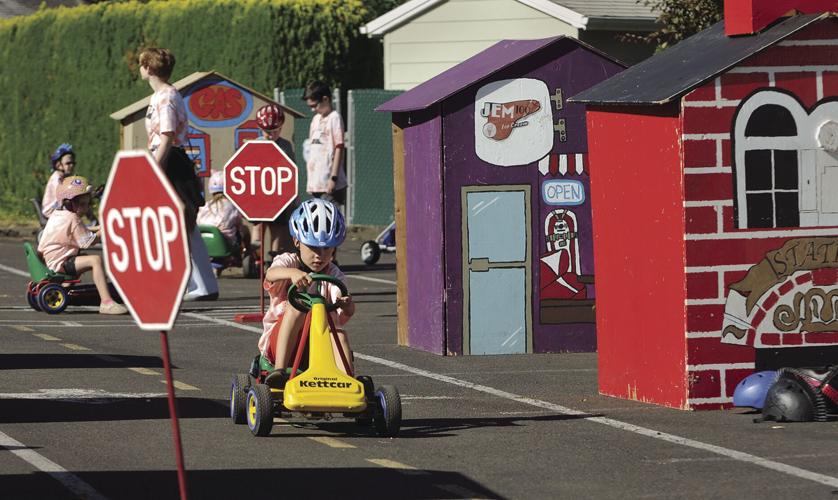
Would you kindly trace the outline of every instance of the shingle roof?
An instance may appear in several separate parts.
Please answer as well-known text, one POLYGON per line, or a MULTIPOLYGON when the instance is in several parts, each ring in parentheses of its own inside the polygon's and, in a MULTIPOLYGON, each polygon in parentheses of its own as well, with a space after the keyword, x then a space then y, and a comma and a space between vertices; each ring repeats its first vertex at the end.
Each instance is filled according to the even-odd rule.
POLYGON ((693 89, 741 62, 748 57, 769 47, 812 23, 832 15, 828 14, 793 15, 754 35, 731 37, 725 35, 723 21, 628 69, 570 98, 571 102, 595 104, 635 104, 640 105, 665 104, 693 89))
POLYGON ((588 17, 612 17, 645 18, 656 19, 657 15, 651 8, 638 2, 638 0, 550 0, 556 4, 561 5, 588 17))

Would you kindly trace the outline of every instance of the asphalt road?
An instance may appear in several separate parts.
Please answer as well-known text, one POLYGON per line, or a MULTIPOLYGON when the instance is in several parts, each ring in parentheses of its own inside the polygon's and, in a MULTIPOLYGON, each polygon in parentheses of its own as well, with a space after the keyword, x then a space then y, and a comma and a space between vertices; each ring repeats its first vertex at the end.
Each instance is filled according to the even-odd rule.
MULTIPOLYGON (((354 241, 339 254, 358 308, 349 328, 359 374, 371 375, 376 383, 397 385, 403 398, 403 428, 398 438, 382 438, 346 419, 277 422, 270 437, 254 438, 245 426, 233 426, 228 417, 229 380, 233 372, 246 372, 256 349, 259 326, 231 323, 234 313, 258 311, 258 282, 231 276, 221 278, 221 299, 211 303, 185 303, 175 328, 169 334, 190 498, 335 498, 394 499, 498 498, 552 499, 557 498, 838 498, 838 422, 803 424, 755 424, 743 410, 686 412, 597 395, 596 354, 441 357, 396 345, 395 266, 392 254, 373 267, 361 266, 354 241)), ((88 307, 72 307, 56 317, 33 311, 25 303, 25 261, 20 240, 0 240, 0 499, 47 498, 175 499, 179 496, 158 333, 140 331, 129 317, 105 317, 88 307)))

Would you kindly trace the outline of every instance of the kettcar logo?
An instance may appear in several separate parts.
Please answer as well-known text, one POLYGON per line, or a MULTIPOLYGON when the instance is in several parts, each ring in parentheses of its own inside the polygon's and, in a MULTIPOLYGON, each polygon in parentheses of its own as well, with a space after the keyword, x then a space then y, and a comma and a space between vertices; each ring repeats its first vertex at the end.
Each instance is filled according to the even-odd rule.
POLYGON ((528 121, 520 121, 525 117, 537 112, 542 108, 538 100, 521 100, 504 103, 485 102, 483 108, 480 112, 481 116, 487 118, 487 122, 483 127, 483 134, 488 138, 500 141, 508 138, 514 129, 528 125, 528 121))
POLYGON ((315 377, 314 380, 301 380, 299 383, 301 387, 314 388, 348 388, 352 386, 352 383, 348 382, 338 382, 336 378, 327 378, 315 377))

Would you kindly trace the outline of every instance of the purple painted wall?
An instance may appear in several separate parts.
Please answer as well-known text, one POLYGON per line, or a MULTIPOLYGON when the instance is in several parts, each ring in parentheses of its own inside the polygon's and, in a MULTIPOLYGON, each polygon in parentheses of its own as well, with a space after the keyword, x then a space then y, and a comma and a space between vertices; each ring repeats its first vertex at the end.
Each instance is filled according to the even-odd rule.
POLYGON ((406 199, 407 226, 406 230, 408 274, 408 341, 410 346, 438 354, 445 354, 444 322, 445 318, 444 299, 444 263, 443 259, 444 243, 440 229, 443 225, 442 201, 441 128, 442 121, 437 107, 433 106, 429 110, 397 114, 393 120, 403 128, 405 156, 404 175, 406 199))
MULTIPOLYGON (((442 103, 442 121, 445 219, 417 220, 432 216, 426 205, 418 211, 408 202, 408 219, 410 227, 422 226, 423 244, 435 249, 434 230, 444 226, 445 242, 445 287, 448 292, 446 325, 447 350, 452 353, 463 353, 463 298, 461 208, 461 187, 477 185, 527 184, 531 187, 532 306, 533 347, 535 352, 596 351, 595 323, 542 324, 540 316, 540 256, 545 253, 544 220, 552 210, 559 207, 547 205, 542 201, 541 186, 546 179, 573 179, 582 182, 586 193, 585 204, 572 207, 578 218, 580 264, 581 274, 593 276, 593 249, 590 206, 589 175, 542 176, 536 162, 525 166, 501 167, 489 164, 475 154, 474 105, 477 90, 488 82, 514 78, 530 78, 544 81, 550 91, 561 87, 565 99, 621 71, 621 66, 581 46, 571 39, 566 39, 534 54, 462 90, 442 103)), ((561 142, 556 134, 551 155, 588 153, 584 106, 565 102, 561 110, 552 109, 554 122, 564 117, 567 125, 567 142, 561 142)), ((427 282, 434 274, 428 269, 417 269, 411 256, 410 318, 411 332, 419 333, 416 311, 428 311, 427 304, 414 303, 414 272, 427 282)), ((440 180, 427 169, 423 191, 439 187, 440 180)), ((426 320, 421 335, 437 340, 436 329, 439 325, 426 320)), ((428 161, 428 152, 418 154, 410 163, 428 161)), ((411 345, 426 345, 427 341, 411 335, 411 345)), ((594 298, 593 283, 586 286, 588 299, 594 298)), ((433 292, 423 286, 425 296, 433 292)), ((433 204, 441 201, 438 195, 433 198, 433 204)), ((423 144, 429 145, 430 141, 423 138, 423 144)), ((425 265, 432 264, 431 260, 426 260, 425 265)))

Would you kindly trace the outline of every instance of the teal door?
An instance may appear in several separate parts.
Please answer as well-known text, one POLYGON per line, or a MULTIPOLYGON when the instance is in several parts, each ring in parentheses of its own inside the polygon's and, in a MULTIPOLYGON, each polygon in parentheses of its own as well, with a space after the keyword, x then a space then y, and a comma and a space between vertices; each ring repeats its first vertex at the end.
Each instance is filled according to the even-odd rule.
POLYGON ((531 325, 531 281, 530 242, 531 238, 530 185, 517 186, 463 187, 462 192, 463 217, 464 323, 464 354, 512 354, 532 351, 531 325))

